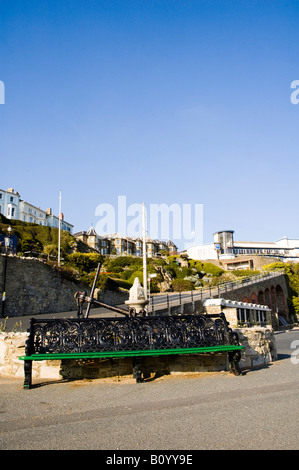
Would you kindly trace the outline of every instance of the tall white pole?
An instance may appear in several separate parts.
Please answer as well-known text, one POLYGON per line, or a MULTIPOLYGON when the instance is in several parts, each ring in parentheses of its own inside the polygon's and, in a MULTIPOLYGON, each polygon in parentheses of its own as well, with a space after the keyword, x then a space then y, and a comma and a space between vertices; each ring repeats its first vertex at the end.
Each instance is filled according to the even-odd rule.
POLYGON ((60 265, 60 258, 61 234, 61 191, 60 189, 59 196, 59 227, 58 232, 59 230, 58 239, 58 265, 60 265))
POLYGON ((145 207, 144 202, 142 206, 143 224, 143 285, 145 297, 146 300, 147 298, 147 274, 146 255, 146 224, 145 207))

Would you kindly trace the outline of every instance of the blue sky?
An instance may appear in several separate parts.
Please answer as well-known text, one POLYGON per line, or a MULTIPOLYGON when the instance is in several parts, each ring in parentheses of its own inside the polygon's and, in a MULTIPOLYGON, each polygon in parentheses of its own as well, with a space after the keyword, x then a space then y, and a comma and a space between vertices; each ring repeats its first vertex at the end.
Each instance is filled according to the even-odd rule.
MULTIPOLYGON (((267 0, 248 1, 172 0, 71 0, 60 1, 0 0, 0 79, 5 85, 5 104, 0 106, 0 189, 11 187, 20 192, 22 198, 44 209, 50 207, 58 214, 59 190, 62 190, 62 207, 66 220, 74 224, 74 231, 85 230, 98 222, 94 209, 103 202, 117 207, 117 196, 126 196, 128 205, 135 203, 158 204, 203 204, 203 242, 210 242, 214 231, 233 228, 236 240, 273 241, 285 236, 299 239, 298 202, 298 140, 299 106, 291 103, 291 81, 299 79, 299 1, 267 0)), ((181 250, 185 243, 176 240, 181 250)))

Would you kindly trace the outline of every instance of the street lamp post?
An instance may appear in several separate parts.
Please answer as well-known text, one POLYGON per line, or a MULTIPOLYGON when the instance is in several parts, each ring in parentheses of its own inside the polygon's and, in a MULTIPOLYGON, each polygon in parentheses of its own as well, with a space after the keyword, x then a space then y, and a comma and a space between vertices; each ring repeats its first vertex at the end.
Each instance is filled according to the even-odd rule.
POLYGON ((3 278, 2 297, 2 307, 1 316, 4 317, 5 306, 6 296, 6 274, 7 270, 8 254, 10 249, 10 245, 11 235, 12 228, 9 226, 7 230, 9 235, 5 237, 5 252, 4 269, 3 278))
POLYGON ((6 255, 8 254, 11 247, 10 246, 11 238, 11 234, 12 228, 10 226, 7 228, 8 234, 9 235, 5 237, 5 245, 6 251, 5 249, 6 255))

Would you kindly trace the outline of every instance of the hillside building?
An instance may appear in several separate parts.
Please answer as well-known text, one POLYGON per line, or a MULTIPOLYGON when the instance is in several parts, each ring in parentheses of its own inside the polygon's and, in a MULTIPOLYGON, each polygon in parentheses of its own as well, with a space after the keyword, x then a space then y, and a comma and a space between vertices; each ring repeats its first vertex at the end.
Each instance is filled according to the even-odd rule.
MULTIPOLYGON (((52 214, 52 209, 48 209, 45 211, 38 207, 21 199, 20 194, 12 188, 10 188, 5 191, 5 190, 0 189, 0 213, 10 220, 20 220, 24 222, 35 223, 39 225, 47 226, 57 228, 59 227, 59 217, 52 214)), ((72 233, 73 225, 65 221, 63 214, 60 214, 61 224, 61 229, 72 233)))
POLYGON ((234 241, 234 230, 226 230, 214 233, 214 239, 213 243, 188 248, 186 252, 191 259, 202 260, 220 260, 225 264, 232 269, 239 268, 252 268, 250 261, 251 257, 259 256, 273 258, 277 258, 281 261, 286 262, 292 261, 299 262, 299 239, 289 239, 286 237, 282 238, 275 242, 234 241), (245 257, 248 258, 245 264, 245 257))
MULTIPOLYGON (((128 255, 143 256, 143 239, 126 236, 116 233, 102 236, 97 234, 93 226, 87 231, 81 231, 74 234, 74 237, 81 240, 86 243, 95 250, 104 255, 110 254, 115 255, 128 255)), ((166 250, 169 254, 173 254, 177 252, 177 246, 170 240, 166 241, 157 240, 153 240, 149 237, 146 237, 146 248, 148 257, 154 257, 159 256, 159 251, 166 250)))

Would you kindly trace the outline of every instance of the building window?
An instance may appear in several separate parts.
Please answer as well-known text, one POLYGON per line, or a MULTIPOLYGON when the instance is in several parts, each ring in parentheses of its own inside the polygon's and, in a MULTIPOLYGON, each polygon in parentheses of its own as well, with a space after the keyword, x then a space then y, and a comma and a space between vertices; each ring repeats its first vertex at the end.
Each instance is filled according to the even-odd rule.
POLYGON ((247 322, 247 310, 242 308, 239 308, 238 311, 238 321, 243 324, 247 322))
POLYGON ((257 310, 256 313, 256 321, 259 323, 265 323, 265 312, 260 310, 257 310))

